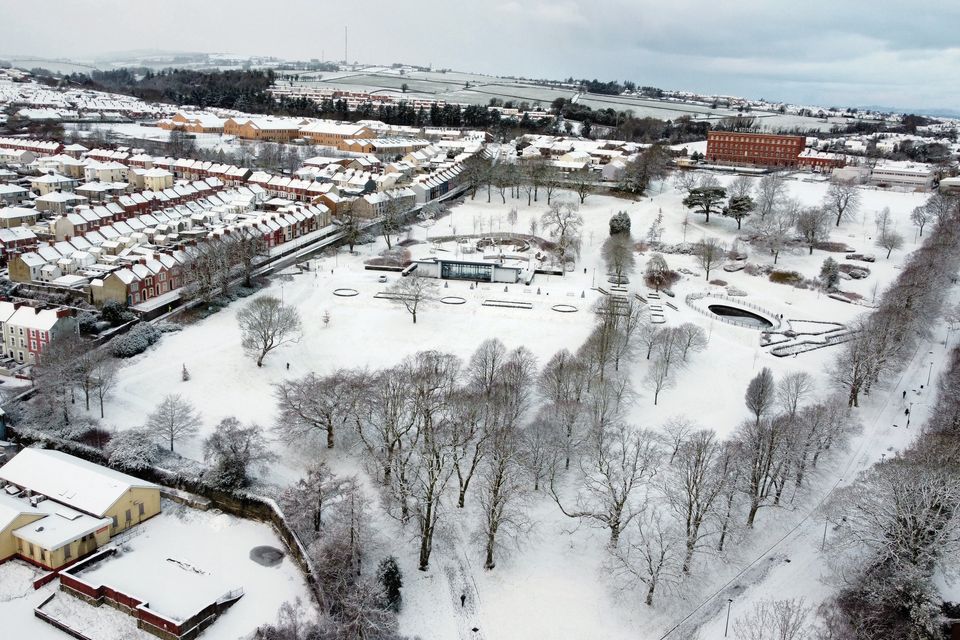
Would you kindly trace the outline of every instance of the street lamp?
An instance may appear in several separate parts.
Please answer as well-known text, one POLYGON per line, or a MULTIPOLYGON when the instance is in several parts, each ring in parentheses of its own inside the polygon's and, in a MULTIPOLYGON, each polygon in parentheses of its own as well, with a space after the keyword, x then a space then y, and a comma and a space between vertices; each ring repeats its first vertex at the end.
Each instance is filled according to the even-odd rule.
POLYGON ((728 636, 729 625, 731 606, 733 601, 732 598, 728 598, 728 606, 727 611, 725 628, 724 637, 728 636))

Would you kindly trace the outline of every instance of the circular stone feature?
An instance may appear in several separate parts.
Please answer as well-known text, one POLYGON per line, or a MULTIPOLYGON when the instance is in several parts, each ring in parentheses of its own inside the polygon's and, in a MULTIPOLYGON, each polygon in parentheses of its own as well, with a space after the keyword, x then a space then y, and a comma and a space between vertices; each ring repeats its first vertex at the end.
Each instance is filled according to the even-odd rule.
POLYGON ((578 311, 578 308, 575 306, 567 304, 556 304, 551 307, 552 310, 557 312, 564 313, 573 313, 578 311))
POLYGON ((282 561, 284 557, 284 553, 279 549, 269 546, 258 546, 251 549, 249 555, 250 559, 259 564, 266 567, 273 567, 279 565, 282 561))
POLYGON ((346 297, 352 297, 358 295, 358 291, 354 289, 348 288, 339 288, 332 291, 335 296, 346 297))
POLYGON ((719 316, 732 319, 745 326, 760 328, 767 328, 773 326, 773 322, 766 318, 758 314, 746 309, 720 304, 710 304, 708 307, 709 311, 719 316))
POLYGON ((446 296, 441 298, 440 297, 440 302, 444 304, 456 305, 460 305, 466 302, 465 298, 457 296, 446 296))

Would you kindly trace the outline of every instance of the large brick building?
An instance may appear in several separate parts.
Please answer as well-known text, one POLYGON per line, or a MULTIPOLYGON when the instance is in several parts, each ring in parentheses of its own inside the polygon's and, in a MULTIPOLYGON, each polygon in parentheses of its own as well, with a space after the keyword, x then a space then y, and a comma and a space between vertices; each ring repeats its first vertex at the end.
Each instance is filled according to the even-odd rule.
POLYGON ((799 162, 798 158, 805 148, 806 141, 804 136, 777 135, 734 132, 708 132, 706 160, 713 163, 763 166, 768 167, 787 167, 796 166, 799 162))

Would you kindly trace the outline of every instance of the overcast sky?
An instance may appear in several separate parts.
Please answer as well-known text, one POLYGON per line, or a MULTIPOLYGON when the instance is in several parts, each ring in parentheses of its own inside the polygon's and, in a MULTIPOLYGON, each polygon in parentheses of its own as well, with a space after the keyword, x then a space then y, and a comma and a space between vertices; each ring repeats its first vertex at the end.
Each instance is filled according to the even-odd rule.
POLYGON ((350 28, 350 58, 369 63, 407 62, 484 73, 560 78, 568 76, 624 80, 663 87, 825 105, 883 105, 916 108, 960 108, 960 5, 958 0, 497 0, 229 0, 165 0, 157 4, 132 0, 0 0, 0 23, 5 25, 0 55, 22 54, 80 59, 106 53, 149 48, 154 49, 268 55, 289 58, 343 58, 343 25, 350 28))

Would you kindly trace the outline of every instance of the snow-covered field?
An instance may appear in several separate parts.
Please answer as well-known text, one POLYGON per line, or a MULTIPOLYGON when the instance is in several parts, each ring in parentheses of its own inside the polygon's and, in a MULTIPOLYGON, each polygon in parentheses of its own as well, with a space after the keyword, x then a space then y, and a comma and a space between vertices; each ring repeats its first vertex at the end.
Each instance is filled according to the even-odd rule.
MULTIPOLYGON (((442 294, 466 298, 465 305, 432 304, 420 312, 415 326, 402 308, 373 296, 387 286, 377 282, 378 273, 363 270, 362 262, 383 248, 383 241, 359 248, 359 255, 322 258, 316 271, 275 279, 265 292, 297 306, 305 323, 303 340, 270 354, 261 370, 241 352, 236 316, 242 301, 173 335, 123 367, 118 388, 106 408, 106 422, 119 430, 138 426, 166 393, 180 393, 203 413, 204 427, 195 439, 178 444, 179 453, 199 458, 203 439, 218 421, 229 415, 270 428, 276 413, 271 384, 312 371, 323 374, 340 367, 383 367, 421 349, 441 349, 466 359, 485 338, 499 337, 508 348, 525 345, 543 362, 559 348, 577 349, 593 328, 591 308, 601 295, 590 287, 607 283, 600 252, 611 213, 628 210, 635 239, 642 239, 658 212, 664 215, 664 243, 715 236, 729 243, 737 236, 736 222, 715 215, 709 225, 681 205, 681 195, 670 184, 658 185, 640 202, 592 194, 580 209, 584 219, 582 258, 572 274, 537 278, 530 287, 486 285, 471 290, 469 283, 450 281, 442 294), (530 301, 531 310, 482 307, 485 298, 530 301), (578 313, 564 314, 550 310, 555 303, 578 306, 578 313), (356 297, 335 297, 336 288, 356 288, 356 297), (181 382, 181 366, 189 369, 192 379, 181 382), (320 319, 329 311, 329 327, 320 319)), ((471 539, 476 521, 470 512, 451 514, 442 527, 429 573, 416 572, 412 538, 381 517, 383 550, 397 555, 405 576, 402 631, 426 640, 469 636, 474 625, 490 638, 655 638, 803 518, 818 490, 877 459, 886 448, 903 446, 905 433, 892 425, 893 408, 884 404, 882 393, 867 400, 857 416, 868 426, 867 434, 854 442, 853 454, 833 460, 830 469, 822 468, 808 495, 798 495, 799 510, 782 509, 777 518, 761 514, 761 526, 732 552, 728 562, 650 610, 635 591, 614 589, 606 575, 602 533, 564 517, 546 495, 534 496, 527 510, 535 526, 516 551, 490 572, 480 570, 479 548, 471 539), (462 593, 470 594, 464 608, 458 600, 462 593)), ((760 346, 759 331, 723 324, 685 306, 686 294, 725 289, 708 284, 692 257, 667 254, 670 268, 691 270, 674 288, 676 310, 666 309, 667 325, 693 321, 708 331, 710 341, 654 406, 651 393, 643 386, 647 363, 640 358, 629 365, 636 394, 629 416, 635 426, 656 429, 671 417, 682 413, 725 435, 746 415, 742 399, 748 381, 765 365, 778 377, 793 371, 809 371, 823 392, 827 385, 826 371, 836 347, 779 359, 760 346)), ((842 280, 841 287, 870 299, 894 278, 908 251, 916 246, 908 214, 926 195, 862 190, 861 216, 834 229, 831 239, 878 256, 866 280, 842 280), (887 258, 873 244, 874 212, 889 206, 894 227, 908 239, 904 249, 887 258)), ((718 270, 710 274, 747 293, 745 300, 790 319, 848 323, 869 308, 837 301, 816 292, 773 283, 764 277, 718 270)), ((508 210, 518 208, 517 231, 525 232, 546 209, 544 202, 528 207, 525 198, 501 203, 497 192, 489 204, 483 191, 431 226, 414 226, 411 237, 422 240, 455 232, 510 230, 508 210)), ((336 472, 363 473, 354 451, 289 450, 277 445, 283 455, 264 477, 279 484, 296 478, 307 460, 325 456, 336 472)), ((800 251, 781 254, 778 267, 816 278, 825 257, 843 258, 842 254, 800 251)), ((810 205, 818 203, 827 189, 823 181, 791 179, 788 194, 810 205)), ((757 574, 815 589, 816 575, 806 582, 766 560, 757 574)), ((645 294, 641 274, 650 253, 638 256, 630 290, 645 294)), ((928 360, 918 356, 908 383, 927 375, 928 360)), ((768 264, 772 259, 746 244, 751 263, 768 264)), ((414 256, 429 252, 430 243, 411 246, 414 256)), ((805 531, 796 548, 810 547, 811 532, 805 531)), ((724 613, 707 606, 705 619, 724 613)), ((225 626, 232 611, 210 631, 225 626)), ((797 561, 785 567, 796 572, 797 561)))

